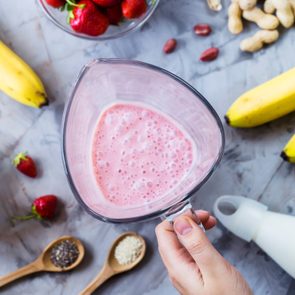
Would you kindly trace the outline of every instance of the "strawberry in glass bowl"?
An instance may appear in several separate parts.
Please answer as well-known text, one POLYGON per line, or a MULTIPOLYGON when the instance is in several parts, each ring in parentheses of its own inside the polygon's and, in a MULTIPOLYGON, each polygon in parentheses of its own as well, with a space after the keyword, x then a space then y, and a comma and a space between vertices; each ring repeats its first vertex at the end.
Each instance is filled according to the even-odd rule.
POLYGON ((141 27, 149 18, 155 10, 160 0, 39 0, 42 9, 49 19, 57 26, 64 31, 75 36, 86 39, 97 40, 107 40, 121 37, 141 27))

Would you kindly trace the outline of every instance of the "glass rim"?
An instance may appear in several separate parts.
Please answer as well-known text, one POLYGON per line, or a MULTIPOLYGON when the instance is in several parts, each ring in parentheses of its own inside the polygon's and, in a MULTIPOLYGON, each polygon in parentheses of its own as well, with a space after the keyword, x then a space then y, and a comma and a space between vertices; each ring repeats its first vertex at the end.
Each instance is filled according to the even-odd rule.
POLYGON ((129 28, 125 30, 109 36, 105 36, 104 34, 97 36, 92 36, 76 32, 73 30, 65 26, 55 19, 49 11, 46 6, 44 2, 46 0, 38 0, 39 5, 41 9, 48 19, 55 25, 63 31, 71 35, 82 39, 96 41, 103 41, 115 39, 123 37, 129 33, 133 32, 140 28, 141 26, 145 24, 152 15, 157 7, 160 1, 161 0, 155 0, 155 2, 149 12, 145 14, 145 16, 138 22, 129 28))
POLYGON ((95 59, 83 66, 76 80, 70 96, 64 108, 62 123, 62 142, 61 147, 62 159, 65 172, 70 188, 79 204, 86 212, 95 218, 102 221, 115 224, 137 222, 150 220, 159 217, 179 203, 189 200, 208 180, 216 169, 220 162, 223 156, 225 143, 225 135, 223 126, 220 118, 215 110, 202 94, 201 94, 192 86, 184 80, 171 72, 160 67, 140 61, 117 58, 100 58, 95 59), (134 65, 156 71, 168 76, 178 82, 192 92, 206 107, 208 109, 215 120, 219 128, 221 139, 221 144, 219 150, 218 156, 205 177, 192 189, 185 195, 175 203, 169 205, 165 208, 144 215, 125 218, 112 218, 101 215, 90 208, 82 199, 75 185, 70 172, 66 152, 66 140, 67 124, 69 113, 76 91, 80 84, 82 79, 91 67, 98 63, 111 64, 119 64, 134 65))

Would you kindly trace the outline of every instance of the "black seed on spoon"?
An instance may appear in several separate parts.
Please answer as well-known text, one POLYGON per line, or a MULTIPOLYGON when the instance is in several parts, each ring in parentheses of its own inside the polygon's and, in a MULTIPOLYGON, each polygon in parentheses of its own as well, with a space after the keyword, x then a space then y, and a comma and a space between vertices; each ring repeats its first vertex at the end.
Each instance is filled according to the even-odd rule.
POLYGON ((68 267, 74 263, 77 259, 79 255, 79 250, 75 242, 74 242, 70 240, 63 240, 55 245, 52 249, 50 255, 50 259, 53 264, 58 267, 63 269, 64 268, 68 267))

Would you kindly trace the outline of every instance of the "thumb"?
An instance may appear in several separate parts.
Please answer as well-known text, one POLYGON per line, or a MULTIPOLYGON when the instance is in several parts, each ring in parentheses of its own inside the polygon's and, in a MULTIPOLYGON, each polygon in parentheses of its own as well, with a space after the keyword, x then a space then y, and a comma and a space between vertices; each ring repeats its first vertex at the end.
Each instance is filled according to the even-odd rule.
POLYGON ((186 216, 179 216, 174 223, 174 230, 176 233, 179 240, 193 258, 197 264, 201 271, 203 275, 213 275, 213 273, 216 273, 216 269, 220 263, 223 258, 213 246, 203 231, 190 217, 186 216))

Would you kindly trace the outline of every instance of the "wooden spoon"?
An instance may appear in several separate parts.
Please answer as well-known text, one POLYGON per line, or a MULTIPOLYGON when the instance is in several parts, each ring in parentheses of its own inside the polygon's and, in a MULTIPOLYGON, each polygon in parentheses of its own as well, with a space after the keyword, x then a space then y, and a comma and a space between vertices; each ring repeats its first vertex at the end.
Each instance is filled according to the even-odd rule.
POLYGON ((62 236, 52 242, 46 247, 42 253, 36 260, 29 264, 19 269, 18 270, 0 278, 0 288, 11 282, 15 280, 25 276, 33 273, 46 271, 51 272, 63 272, 68 271, 76 267, 82 261, 85 252, 84 247, 80 240, 70 236, 62 236), (64 240, 68 240, 72 241, 76 244, 79 251, 79 255, 77 259, 74 263, 69 266, 64 268, 60 268, 56 266, 51 262, 50 258, 51 250, 55 245, 64 240))
POLYGON ((108 279, 115 275, 131 270, 141 262, 145 255, 146 251, 146 244, 144 238, 139 235, 133 232, 126 232, 118 237, 113 243, 102 269, 98 274, 80 294, 81 295, 89 295, 93 292, 108 279), (128 264, 123 265, 119 264, 119 263, 115 257, 115 249, 119 242, 123 240, 126 236, 133 236, 141 240, 143 247, 142 245, 141 251, 138 257, 132 262, 128 264))

